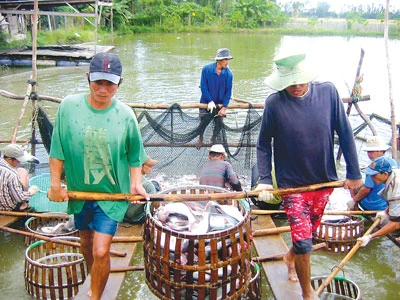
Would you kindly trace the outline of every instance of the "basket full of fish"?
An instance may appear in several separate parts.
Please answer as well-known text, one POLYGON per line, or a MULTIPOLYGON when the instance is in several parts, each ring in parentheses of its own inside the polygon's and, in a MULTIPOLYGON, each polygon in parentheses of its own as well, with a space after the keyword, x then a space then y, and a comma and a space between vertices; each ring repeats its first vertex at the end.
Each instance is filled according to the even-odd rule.
MULTIPOLYGON (((243 199, 237 200, 228 199, 220 201, 155 202, 148 204, 146 211, 147 215, 143 233, 144 261, 146 276, 146 283, 151 291, 158 297, 164 299, 242 299, 248 291, 249 284, 252 278, 251 253, 251 235, 250 212, 248 203, 243 199)), ((175 187, 161 194, 209 194, 227 191, 220 188, 206 186, 175 187)))
MULTIPOLYGON (((73 215, 69 215, 62 213, 58 214, 54 213, 49 214, 43 213, 43 217, 31 217, 25 222, 25 226, 26 230, 32 233, 50 237, 74 236, 78 236, 79 234, 78 230, 75 228, 74 224, 73 215)), ((28 245, 34 241, 34 238, 30 238, 26 242, 28 245)))

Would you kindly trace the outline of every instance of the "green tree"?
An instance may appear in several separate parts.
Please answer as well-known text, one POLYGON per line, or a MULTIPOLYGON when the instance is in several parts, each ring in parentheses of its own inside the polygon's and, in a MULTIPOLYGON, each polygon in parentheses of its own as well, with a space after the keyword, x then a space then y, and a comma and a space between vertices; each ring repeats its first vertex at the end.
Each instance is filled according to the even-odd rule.
POLYGON ((346 16, 347 25, 347 29, 351 30, 354 23, 358 23, 362 25, 366 25, 368 23, 367 20, 362 17, 362 13, 358 11, 350 11, 346 16))
POLYGON ((316 12, 316 16, 319 18, 325 18, 330 16, 330 11, 329 13, 330 5, 330 4, 326 2, 318 2, 317 5, 316 12))

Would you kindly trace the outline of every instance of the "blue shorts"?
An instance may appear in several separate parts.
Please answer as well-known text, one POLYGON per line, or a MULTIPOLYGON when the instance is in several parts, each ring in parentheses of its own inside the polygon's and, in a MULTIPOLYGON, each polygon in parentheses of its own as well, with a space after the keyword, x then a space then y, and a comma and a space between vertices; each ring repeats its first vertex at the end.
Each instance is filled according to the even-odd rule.
POLYGON ((79 230, 86 230, 91 229, 97 232, 106 234, 114 236, 117 229, 118 222, 108 217, 101 208, 96 201, 86 201, 80 213, 74 215, 75 228, 79 230))

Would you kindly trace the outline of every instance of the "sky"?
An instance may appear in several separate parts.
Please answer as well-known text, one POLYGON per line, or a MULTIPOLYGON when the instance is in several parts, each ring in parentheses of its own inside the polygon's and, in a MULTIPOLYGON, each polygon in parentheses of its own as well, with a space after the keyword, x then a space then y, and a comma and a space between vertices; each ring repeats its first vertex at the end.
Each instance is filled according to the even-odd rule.
MULTIPOLYGON (((277 3, 282 3, 282 4, 294 2, 301 2, 307 5, 311 5, 316 7, 317 3, 320 2, 325 2, 329 3, 332 11, 340 12, 344 7, 349 6, 358 6, 361 4, 366 6, 374 4, 376 6, 383 5, 381 6, 386 7, 386 0, 277 0, 277 3)), ((400 9, 400 0, 390 0, 390 8, 393 9, 400 9)))

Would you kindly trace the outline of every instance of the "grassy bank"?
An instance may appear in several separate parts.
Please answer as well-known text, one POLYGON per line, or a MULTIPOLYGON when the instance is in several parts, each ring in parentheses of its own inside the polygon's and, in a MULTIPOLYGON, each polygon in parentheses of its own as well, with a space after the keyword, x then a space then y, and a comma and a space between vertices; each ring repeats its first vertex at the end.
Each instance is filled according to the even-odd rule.
MULTIPOLYGON (((310 36, 334 36, 353 37, 357 36, 370 37, 383 37, 383 23, 378 20, 368 20, 368 23, 363 25, 359 24, 347 24, 346 19, 319 19, 315 20, 305 19, 293 19, 284 25, 278 28, 245 29, 235 28, 228 26, 204 26, 200 27, 192 26, 167 27, 161 26, 152 27, 140 26, 133 26, 115 31, 113 35, 121 35, 150 32, 157 33, 161 32, 168 33, 180 33, 189 32, 193 33, 222 32, 236 32, 240 33, 247 32, 267 34, 293 35, 310 36)), ((93 28, 87 26, 83 27, 72 27, 68 29, 62 29, 51 31, 39 31, 37 42, 38 46, 58 45, 74 44, 86 42, 93 42, 95 34, 93 28)), ((8 41, 8 37, 0 33, 0 49, 5 49, 22 47, 26 45, 31 46, 32 42, 30 36, 23 40, 8 41)), ((391 39, 400 39, 400 26, 396 22, 392 21, 390 25, 389 35, 391 39)), ((98 41, 111 34, 108 30, 100 30, 98 32, 98 41)))

